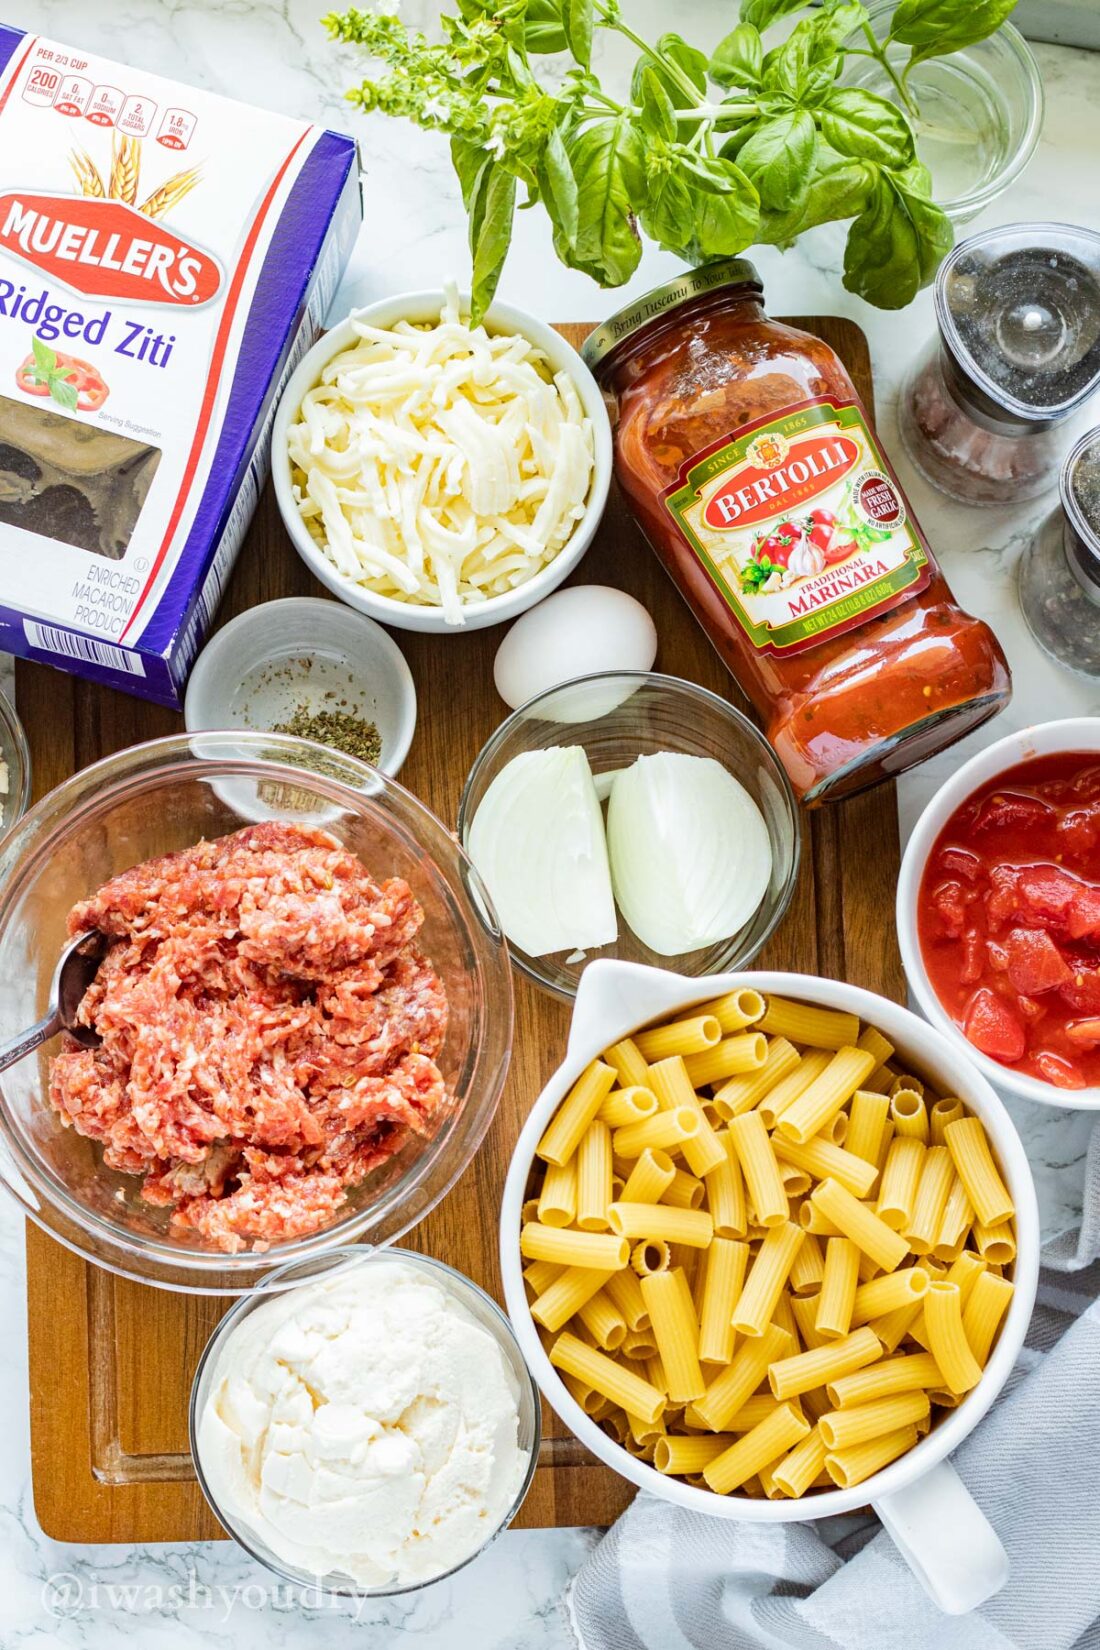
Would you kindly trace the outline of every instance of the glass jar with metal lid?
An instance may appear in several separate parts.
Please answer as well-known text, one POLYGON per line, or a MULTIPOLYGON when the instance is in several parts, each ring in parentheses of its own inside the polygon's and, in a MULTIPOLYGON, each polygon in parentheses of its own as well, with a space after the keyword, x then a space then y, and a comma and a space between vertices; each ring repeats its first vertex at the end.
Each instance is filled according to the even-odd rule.
POLYGON ((1050 656, 1073 671, 1090 678, 1100 677, 1100 427, 1087 432, 1069 454, 1061 470, 1059 505, 1044 521, 1020 560, 1019 591, 1022 610, 1034 638, 1050 656))
POLYGON ((938 333, 908 376, 899 402, 899 426, 908 457, 931 484, 959 502, 1005 504, 1036 498, 1055 485, 1061 461, 1072 438, 1072 421, 1100 386, 1100 233, 1056 223, 1025 223, 986 230, 957 245, 937 273, 934 296, 938 333))
POLYGON ((1010 696, 1010 676, 1002 653, 988 626, 957 608, 841 360, 823 340, 770 319, 763 309, 760 277, 747 259, 703 265, 623 309, 594 331, 583 350, 588 364, 617 404, 616 472, 628 504, 670 576, 755 708, 800 798, 811 803, 852 794, 927 757, 991 716, 1010 696))

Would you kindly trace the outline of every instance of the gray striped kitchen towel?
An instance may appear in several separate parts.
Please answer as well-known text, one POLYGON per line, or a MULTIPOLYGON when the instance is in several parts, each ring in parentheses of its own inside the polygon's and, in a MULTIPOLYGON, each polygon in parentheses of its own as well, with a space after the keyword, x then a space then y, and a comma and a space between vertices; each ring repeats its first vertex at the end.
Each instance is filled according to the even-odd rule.
POLYGON ((1100 1650, 1100 1263, 1100 1133, 1096 1128, 1088 1150, 1083 1225, 1048 1244, 1028 1343, 998 1404, 951 1459, 1010 1554, 1011 1574, 1006 1587, 979 1610, 958 1619, 945 1616, 932 1604, 877 1521, 867 1517, 770 1526, 711 1519, 640 1494, 577 1573, 566 1603, 580 1650, 960 1650, 1100 1650))

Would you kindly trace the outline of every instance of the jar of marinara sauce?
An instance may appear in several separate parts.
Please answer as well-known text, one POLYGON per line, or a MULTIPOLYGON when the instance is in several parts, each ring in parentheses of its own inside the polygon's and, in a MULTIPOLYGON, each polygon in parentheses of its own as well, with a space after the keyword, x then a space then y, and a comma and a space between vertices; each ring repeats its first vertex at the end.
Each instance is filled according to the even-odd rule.
POLYGON ((1009 700, 1012 680, 999 644, 987 625, 957 607, 840 359, 823 340, 770 319, 762 308, 760 279, 750 262, 736 258, 702 266, 615 314, 589 337, 582 353, 617 405, 616 474, 641 529, 725 663, 755 706, 799 796, 807 803, 844 798, 921 761, 985 721, 1009 700))

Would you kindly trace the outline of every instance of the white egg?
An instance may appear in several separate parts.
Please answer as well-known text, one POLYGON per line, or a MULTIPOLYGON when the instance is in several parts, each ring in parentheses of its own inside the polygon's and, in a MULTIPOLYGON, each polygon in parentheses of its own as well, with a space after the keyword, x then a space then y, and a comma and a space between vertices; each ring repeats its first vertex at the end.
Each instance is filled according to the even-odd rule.
MULTIPOLYGON (((648 610, 626 592, 602 585, 583 585, 561 589, 521 616, 508 631, 496 654, 493 679, 502 698, 513 709, 573 678, 608 671, 649 671, 657 652, 657 631, 648 610)), ((606 686, 582 697, 570 693, 543 708, 548 720, 579 722, 606 714, 628 696, 628 692, 609 692, 606 686)))

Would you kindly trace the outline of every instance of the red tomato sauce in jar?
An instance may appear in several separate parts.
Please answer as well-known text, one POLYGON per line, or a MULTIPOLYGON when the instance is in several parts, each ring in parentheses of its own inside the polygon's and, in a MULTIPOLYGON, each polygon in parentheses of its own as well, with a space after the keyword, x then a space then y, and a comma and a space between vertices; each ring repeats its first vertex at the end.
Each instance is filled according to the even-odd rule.
POLYGON ((726 665, 753 703, 799 797, 807 803, 843 798, 921 761, 993 715, 1010 697, 1010 676, 1002 651, 987 625, 958 608, 896 480, 843 363, 823 340, 772 320, 763 311, 759 278, 747 260, 735 259, 702 266, 613 316, 586 340, 584 357, 616 404, 615 465, 619 483, 644 534, 726 665))
POLYGON ((918 936, 923 960, 937 997, 976 1048, 1010 1068, 1068 1090, 1100 1085, 1100 754, 1081 752, 1038 757, 1014 767, 980 787, 956 811, 936 840, 924 871, 917 901, 918 936))

